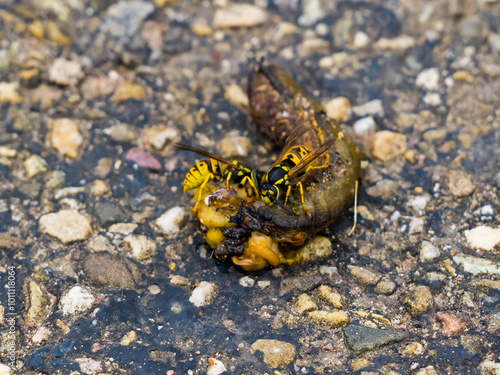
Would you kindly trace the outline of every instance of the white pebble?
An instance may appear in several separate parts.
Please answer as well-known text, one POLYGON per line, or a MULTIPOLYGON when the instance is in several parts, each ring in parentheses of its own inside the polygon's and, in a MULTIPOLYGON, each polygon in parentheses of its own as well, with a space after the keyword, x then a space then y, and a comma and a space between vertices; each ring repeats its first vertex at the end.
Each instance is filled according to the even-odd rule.
POLYGON ((375 131, 376 127, 376 124, 374 120, 371 116, 367 116, 360 119, 355 122, 353 126, 354 133, 357 135, 362 135, 368 133, 372 131, 375 131))
POLYGON ((91 308, 95 301, 95 296, 91 293, 89 289, 79 286, 75 286, 67 292, 60 300, 60 308, 62 311, 63 315, 70 315, 78 313, 83 312, 91 308))
POLYGON ((438 248, 428 241, 423 240, 422 243, 420 251, 420 261, 423 262, 428 262, 433 260, 439 257, 441 254, 440 250, 438 248))
POLYGON ((207 375, 218 375, 222 373, 227 371, 226 367, 225 366, 221 361, 214 358, 209 358, 209 362, 210 364, 207 370, 207 375))
POLYGON ((425 210, 426 206, 430 199, 430 197, 426 196, 419 196, 411 198, 410 198, 407 203, 407 207, 408 206, 418 211, 422 211, 425 210))
POLYGON ((244 287, 253 287, 255 280, 247 276, 246 276, 239 279, 239 284, 244 287))
POLYGON ((217 294, 217 286, 215 283, 211 283, 206 281, 202 281, 194 290, 189 300, 191 303, 198 307, 205 306, 213 302, 217 294))
POLYGON ((184 208, 178 206, 172 208, 167 211, 162 215, 155 221, 156 225, 161 231, 164 234, 169 238, 175 237, 179 232, 182 225, 186 217, 186 212, 184 208))
POLYGON ((492 251, 500 242, 500 228, 493 228, 486 226, 479 226, 471 230, 467 230, 464 232, 468 245, 474 249, 479 249, 488 251, 492 251))
POLYGON ((410 223, 409 226, 409 234, 415 234, 424 232, 424 223, 425 223, 424 219, 420 218, 413 218, 410 223))
POLYGON ((439 80, 440 76, 438 68, 431 68, 423 70, 419 73, 416 79, 416 86, 431 91, 437 91, 439 87, 439 80))

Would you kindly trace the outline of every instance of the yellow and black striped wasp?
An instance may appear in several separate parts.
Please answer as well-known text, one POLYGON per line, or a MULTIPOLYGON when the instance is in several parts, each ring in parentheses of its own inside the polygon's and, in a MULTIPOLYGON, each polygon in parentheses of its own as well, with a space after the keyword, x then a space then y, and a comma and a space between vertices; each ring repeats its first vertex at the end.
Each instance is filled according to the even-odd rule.
POLYGON ((305 205, 304 200, 304 194, 302 182, 303 178, 306 177, 306 173, 314 169, 328 168, 329 163, 318 166, 311 165, 316 159, 322 155, 335 143, 335 138, 324 143, 313 151, 304 146, 292 146, 293 142, 310 129, 305 127, 298 127, 290 135, 277 159, 269 169, 258 182, 259 195, 264 203, 271 206, 276 203, 289 212, 286 206, 292 186, 298 186, 300 190, 301 203, 306 214, 309 216, 310 214, 305 205), (285 194, 285 198, 282 204, 279 199, 282 194, 285 194))
POLYGON ((259 178, 256 170, 252 170, 242 165, 235 160, 230 161, 201 149, 187 145, 177 143, 173 145, 175 149, 185 151, 190 151, 207 158, 196 162, 194 166, 190 169, 186 176, 183 184, 184 188, 184 192, 194 189, 199 188, 199 193, 194 208, 195 212, 201 199, 203 188, 212 181, 219 182, 225 181, 228 190, 230 182, 236 184, 240 187, 250 186, 255 194, 259 194, 256 185, 259 178))

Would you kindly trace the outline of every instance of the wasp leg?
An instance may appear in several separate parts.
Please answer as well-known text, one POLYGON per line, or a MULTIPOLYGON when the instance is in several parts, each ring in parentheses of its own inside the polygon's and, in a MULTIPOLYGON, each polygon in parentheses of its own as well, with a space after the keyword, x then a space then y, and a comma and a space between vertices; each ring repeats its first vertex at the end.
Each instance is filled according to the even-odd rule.
POLYGON ((302 182, 297 183, 297 185, 298 186, 299 186, 301 198, 301 202, 305 212, 308 215, 306 216, 311 216, 310 212, 307 209, 305 205, 304 198, 302 182))
MULTIPOLYGON (((246 184, 249 184, 251 186, 252 190, 255 194, 256 195, 258 195, 258 191, 256 186, 255 185, 255 184, 249 176, 245 176, 240 183, 240 186, 246 186, 246 184)), ((247 194, 248 196, 248 193, 247 194)))
POLYGON ((231 178, 232 174, 231 170, 230 172, 229 170, 226 180, 226 189, 229 190, 229 182, 231 178))
POLYGON ((201 199, 202 193, 204 188, 207 184, 209 181, 213 180, 214 176, 211 172, 210 174, 208 174, 204 181, 201 185, 199 189, 199 191, 198 198, 194 207, 194 211, 196 212, 197 211, 197 207, 201 199))
POLYGON ((287 190, 284 202, 284 206, 286 206, 289 196, 291 189, 291 185, 289 185, 287 190))

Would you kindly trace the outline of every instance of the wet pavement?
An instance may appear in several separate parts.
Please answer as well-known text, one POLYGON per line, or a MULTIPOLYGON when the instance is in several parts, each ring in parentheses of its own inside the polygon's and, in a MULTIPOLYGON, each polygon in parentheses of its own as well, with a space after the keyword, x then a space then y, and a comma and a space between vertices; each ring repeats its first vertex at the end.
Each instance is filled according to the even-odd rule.
POLYGON ((377 2, 323 1, 180 1, 6 0, 0 6, 0 276, 5 288, 0 299, 0 374, 270 374, 500 374, 500 73, 500 1, 377 2), (269 140, 259 133, 248 112, 247 76, 261 57, 282 67, 367 154, 362 162, 362 184, 358 201, 358 223, 352 235, 353 209, 311 241, 313 249, 331 245, 331 255, 312 261, 249 273, 213 258, 191 214, 192 194, 183 194, 182 181, 198 157, 172 149, 178 141, 253 165, 277 155, 269 140))

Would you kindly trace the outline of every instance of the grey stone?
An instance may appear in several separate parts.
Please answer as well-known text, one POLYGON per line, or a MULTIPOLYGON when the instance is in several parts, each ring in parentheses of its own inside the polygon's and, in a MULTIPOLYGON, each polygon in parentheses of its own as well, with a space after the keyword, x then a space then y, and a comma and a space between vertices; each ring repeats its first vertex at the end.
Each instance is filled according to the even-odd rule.
POLYGON ((129 38, 133 36, 138 32, 143 20, 151 14, 156 9, 152 3, 141 1, 122 1, 112 5, 108 8, 106 17, 102 24, 102 29, 112 35, 118 38, 129 38))
POLYGON ((123 288, 128 289, 133 288, 137 282, 140 282, 141 278, 140 272, 137 266, 132 262, 110 254, 108 252, 88 255, 82 262, 82 269, 87 280, 95 287, 123 288))
POLYGON ((95 207, 95 213, 99 220, 102 225, 105 226, 118 222, 125 222, 127 219, 127 215, 123 209, 119 206, 114 203, 107 201, 102 201, 97 203, 95 207))
POLYGON ((320 285, 322 282, 322 276, 305 276, 303 277, 296 277, 283 279, 280 286, 280 296, 284 296, 290 294, 290 297, 294 296, 313 289, 320 285))
POLYGON ((351 324, 343 328, 347 345, 348 345, 351 350, 358 354, 373 350, 376 350, 382 347, 399 342, 407 338, 407 334, 396 331, 373 328, 351 324))

